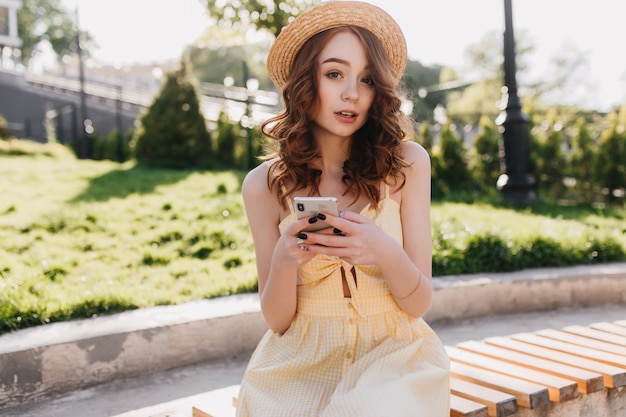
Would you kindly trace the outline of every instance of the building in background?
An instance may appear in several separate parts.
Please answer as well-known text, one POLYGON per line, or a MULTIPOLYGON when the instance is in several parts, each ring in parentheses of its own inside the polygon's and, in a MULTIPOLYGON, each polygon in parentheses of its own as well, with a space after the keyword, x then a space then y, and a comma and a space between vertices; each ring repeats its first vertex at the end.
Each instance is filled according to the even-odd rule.
POLYGON ((17 11, 22 5, 22 0, 0 0, 0 60, 12 60, 18 57, 19 53, 19 48, 22 43, 21 39, 18 37, 17 16, 17 11))

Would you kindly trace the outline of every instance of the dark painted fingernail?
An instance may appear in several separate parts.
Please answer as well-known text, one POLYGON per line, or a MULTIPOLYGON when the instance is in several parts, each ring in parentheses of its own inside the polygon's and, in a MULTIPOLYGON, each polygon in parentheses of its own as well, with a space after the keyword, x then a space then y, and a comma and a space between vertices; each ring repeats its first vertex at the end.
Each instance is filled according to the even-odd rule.
POLYGON ((297 236, 297 238, 305 240, 308 237, 307 234, 303 233, 299 233, 297 236))
POLYGON ((343 234, 344 233, 340 230, 336 228, 334 228, 333 233, 339 235, 339 234, 343 234))
POLYGON ((318 213, 317 217, 321 220, 325 220, 326 219, 326 215, 322 213, 318 213))
POLYGON ((309 218, 308 222, 312 224, 313 223, 317 222, 318 218, 316 217, 311 217, 313 218, 309 218))

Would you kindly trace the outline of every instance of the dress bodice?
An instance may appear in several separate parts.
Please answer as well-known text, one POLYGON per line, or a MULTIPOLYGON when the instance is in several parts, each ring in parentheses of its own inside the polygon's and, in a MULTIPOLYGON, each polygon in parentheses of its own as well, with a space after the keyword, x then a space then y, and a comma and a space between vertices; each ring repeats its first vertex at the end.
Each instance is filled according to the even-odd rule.
MULTIPOLYGON (((397 307, 391 296, 386 297, 390 303, 381 303, 380 296, 390 294, 379 268, 374 265, 351 265, 338 257, 323 255, 318 255, 298 269, 297 287, 298 295, 298 311, 302 313, 311 310, 315 310, 317 315, 325 310, 330 316, 336 314, 334 304, 343 312, 343 286, 342 279, 345 278, 349 286, 353 304, 362 315, 374 314, 397 307)), ((399 204, 388 195, 379 202, 377 210, 369 205, 359 213, 372 221, 402 245, 402 231, 399 204)), ((296 220, 296 214, 290 203, 291 213, 281 221, 279 227, 281 235, 290 223, 296 220)))

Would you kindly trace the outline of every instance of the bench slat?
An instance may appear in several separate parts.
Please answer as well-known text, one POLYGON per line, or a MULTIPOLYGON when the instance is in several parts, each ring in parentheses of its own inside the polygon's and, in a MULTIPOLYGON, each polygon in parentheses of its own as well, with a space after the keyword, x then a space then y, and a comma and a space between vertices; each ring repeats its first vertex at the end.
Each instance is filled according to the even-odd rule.
POLYGON ((613 323, 605 322, 595 323, 590 325, 591 328, 604 331, 610 333, 620 335, 626 337, 626 327, 620 326, 613 323))
POLYGON ((512 339, 521 341, 556 350, 585 358, 594 360, 622 368, 626 369, 626 362, 623 356, 601 351, 595 350, 591 348, 564 342, 554 339, 540 336, 533 334, 527 334, 523 333, 510 336, 512 339))
POLYGON ((586 394, 604 389, 604 383, 603 376, 598 372, 594 372, 545 359, 486 344, 486 343, 474 341, 469 341, 455 345, 460 349, 490 357, 553 375, 575 381, 578 385, 579 392, 586 394))
POLYGON ((207 413, 200 409, 194 406, 192 406, 192 417, 213 417, 212 415, 207 413))
POLYGON ((486 356, 455 348, 447 347, 446 349, 451 360, 513 377, 538 384, 547 388, 550 401, 555 402, 561 402, 571 400, 578 397, 578 384, 574 381, 550 374, 496 359, 486 356))
POLYGON ((451 361, 451 375, 455 376, 460 379, 476 383, 490 388, 508 393, 515 397, 519 406, 529 408, 535 408, 549 403, 549 394, 547 388, 538 384, 479 368, 451 361))
POLYGON ((556 362, 591 371, 600 373, 603 377, 605 387, 610 388, 614 388, 626 385, 626 369, 591 359, 581 357, 557 350, 544 347, 507 337, 490 337, 483 340, 487 344, 519 352, 540 358, 548 359, 556 362))
MULTIPOLYGON (((622 356, 626 356, 626 347, 614 345, 614 344, 594 340, 589 338, 551 329, 547 329, 536 332, 538 336, 544 337, 593 349, 622 356)), ((623 361, 626 363, 626 357, 623 361)))
POLYGON ((457 396, 453 394, 450 397, 450 417, 489 417, 487 407, 482 404, 457 396))
POLYGON ((450 389, 452 394, 477 402, 486 406, 490 417, 506 417, 518 412, 518 407, 516 398, 509 394, 499 391, 477 384, 454 377, 450 378, 450 389))
POLYGON ((623 348, 626 348, 626 336, 622 336, 613 334, 600 330, 587 327, 579 326, 570 326, 563 328, 564 332, 608 343, 620 346, 623 348))

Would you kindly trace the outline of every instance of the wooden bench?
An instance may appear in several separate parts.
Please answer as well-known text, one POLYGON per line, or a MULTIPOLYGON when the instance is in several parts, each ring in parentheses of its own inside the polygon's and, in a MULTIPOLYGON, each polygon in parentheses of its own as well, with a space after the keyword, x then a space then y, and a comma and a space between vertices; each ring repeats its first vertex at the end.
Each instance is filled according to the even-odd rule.
MULTIPOLYGON (((478 341, 469 341, 446 347, 451 360, 451 417, 474 417, 539 416, 543 417, 560 416, 567 406, 567 415, 581 415, 572 410, 582 410, 594 401, 594 415, 626 416, 626 320, 610 323, 606 322, 593 324, 587 327, 571 326, 558 330, 550 329, 501 337, 493 337, 478 341), (596 410, 599 403, 607 410, 596 410), (616 410, 622 414, 611 413, 616 410)), ((199 407, 193 407, 193 417, 223 417, 210 414, 199 407)), ((236 398, 232 398, 233 406, 236 407, 236 398)))

